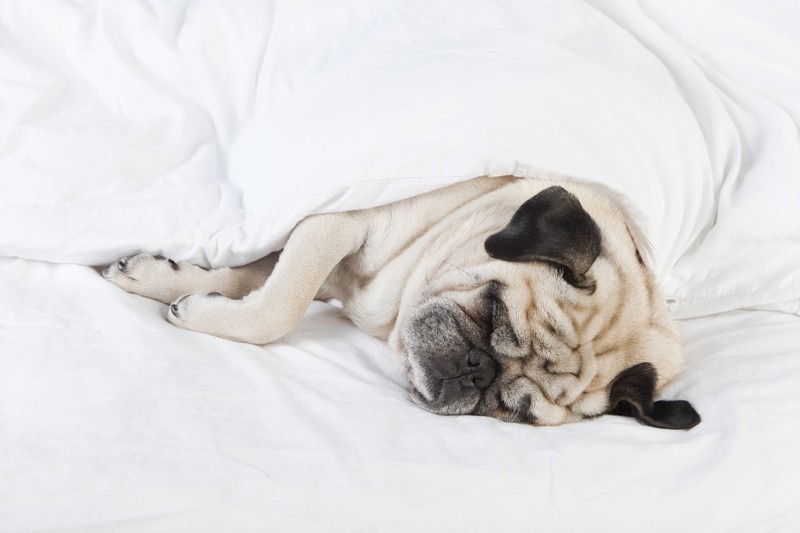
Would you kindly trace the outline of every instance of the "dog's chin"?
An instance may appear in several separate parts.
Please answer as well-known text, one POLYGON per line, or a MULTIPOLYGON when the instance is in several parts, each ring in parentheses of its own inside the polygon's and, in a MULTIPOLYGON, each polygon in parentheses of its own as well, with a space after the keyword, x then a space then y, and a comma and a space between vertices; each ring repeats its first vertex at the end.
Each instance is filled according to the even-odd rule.
POLYGON ((410 397, 413 402, 420 407, 432 413, 440 415, 464 415, 475 414, 481 399, 481 395, 480 391, 465 391, 466 393, 461 395, 457 401, 443 401, 443 398, 448 398, 445 392, 435 399, 428 398, 422 394, 418 388, 412 383, 413 388, 410 397))

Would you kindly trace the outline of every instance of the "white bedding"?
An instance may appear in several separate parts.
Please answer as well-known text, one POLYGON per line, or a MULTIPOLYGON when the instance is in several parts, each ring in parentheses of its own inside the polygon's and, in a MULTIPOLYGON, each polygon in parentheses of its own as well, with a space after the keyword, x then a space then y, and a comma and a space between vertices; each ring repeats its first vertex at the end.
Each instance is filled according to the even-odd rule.
POLYGON ((300 327, 281 341, 261 348, 180 331, 163 321, 161 304, 124 294, 86 267, 7 260, 0 261, 0 291, 11 304, 0 308, 2 423, 0 467, 0 531, 531 531, 653 531, 790 531, 800 523, 800 469, 796 455, 799 440, 800 318, 785 313, 745 311, 681 322, 688 360, 687 372, 663 395, 690 399, 705 419, 688 433, 646 428, 627 418, 611 417, 554 428, 536 428, 477 417, 443 417, 427 413, 408 401, 405 385, 386 346, 356 329, 331 306, 316 303, 300 327))
POLYGON ((651 531, 800 531, 800 287, 800 5, 794 3, 609 1, 272 1, 196 2, 5 0, 0 12, 0 531, 379 531, 440 530, 651 531), (663 394, 691 400, 705 420, 690 432, 658 431, 615 416, 558 428, 530 428, 474 417, 438 418, 412 405, 386 345, 356 330, 329 304, 315 304, 299 329, 275 344, 257 348, 178 330, 163 321, 163 305, 125 294, 91 268, 140 249, 212 265, 242 264, 281 246, 294 224, 308 213, 370 207, 481 174, 539 175, 550 171, 605 184, 625 202, 685 338, 688 368, 663 394))

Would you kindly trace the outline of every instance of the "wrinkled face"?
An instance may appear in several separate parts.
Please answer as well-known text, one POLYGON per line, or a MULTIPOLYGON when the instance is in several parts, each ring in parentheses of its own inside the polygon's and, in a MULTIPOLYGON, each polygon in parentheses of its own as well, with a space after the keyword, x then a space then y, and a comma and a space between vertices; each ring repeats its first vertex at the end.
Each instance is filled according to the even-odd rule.
POLYGON ((572 194, 557 186, 535 195, 517 211, 507 228, 485 240, 485 259, 479 266, 431 288, 402 325, 400 337, 415 402, 434 413, 484 415, 507 421, 539 425, 556 425, 610 413, 634 416, 647 425, 672 428, 690 428, 700 420, 687 402, 652 402, 660 372, 670 379, 680 366, 680 349, 670 324, 653 323, 659 315, 652 307, 654 295, 631 240, 626 251, 632 256, 619 259, 619 249, 607 249, 601 230, 572 194))
MULTIPOLYGON (((549 273, 546 268, 537 271, 540 287, 552 281, 554 291, 539 290, 538 306, 517 308, 518 301, 506 302, 504 297, 521 288, 493 280, 473 289, 463 288, 448 291, 429 299, 414 311, 402 333, 415 391, 413 399, 429 410, 443 414, 471 414, 491 416, 502 420, 535 424, 552 425, 580 419, 568 408, 575 400, 574 393, 580 388, 583 366, 570 319, 564 312, 561 301, 565 291, 556 272, 549 273)), ((585 416, 601 414, 606 407, 606 399, 602 397, 585 409, 585 416)))

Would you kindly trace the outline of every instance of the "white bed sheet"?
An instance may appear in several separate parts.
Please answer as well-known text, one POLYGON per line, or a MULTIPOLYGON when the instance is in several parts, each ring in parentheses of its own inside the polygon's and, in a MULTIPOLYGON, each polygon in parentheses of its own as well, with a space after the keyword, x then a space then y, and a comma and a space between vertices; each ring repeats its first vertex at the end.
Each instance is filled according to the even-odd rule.
POLYGON ((715 1, 432 1, 318 2, 313 0, 209 2, 6 0, 0 11, 0 531, 528 531, 800 531, 800 267, 800 41, 798 4, 715 1), (625 193, 636 225, 653 246, 651 262, 681 323, 688 368, 663 394, 692 400, 705 421, 688 433, 656 430, 616 416, 557 428, 533 428, 472 417, 445 418, 426 413, 408 401, 406 385, 385 345, 355 329, 333 306, 315 303, 298 330, 266 348, 243 345, 175 329, 165 322, 163 305, 120 292, 89 267, 141 249, 205 263, 238 265, 280 245, 297 219, 311 212, 371 206, 483 173, 535 174, 545 169, 600 182, 625 193), (384 81, 354 94, 353 83, 367 83, 378 66, 384 81))
POLYGON ((424 412, 408 400, 405 384, 386 346, 355 328, 331 305, 316 303, 300 327, 282 341, 260 348, 175 329, 163 320, 164 305, 117 291, 91 268, 5 259, 0 262, 0 293, 9 305, 0 306, 0 338, 4 339, 0 368, 0 530, 5 531, 584 531, 659 532, 690 531, 720 532, 791 531, 800 524, 800 465, 797 460, 800 420, 797 386, 800 375, 800 318, 784 313, 745 311, 681 322, 688 360, 687 371, 664 394, 691 399, 705 420, 689 432, 647 428, 628 418, 606 416, 594 421, 553 428, 537 428, 478 417, 443 417, 424 412))

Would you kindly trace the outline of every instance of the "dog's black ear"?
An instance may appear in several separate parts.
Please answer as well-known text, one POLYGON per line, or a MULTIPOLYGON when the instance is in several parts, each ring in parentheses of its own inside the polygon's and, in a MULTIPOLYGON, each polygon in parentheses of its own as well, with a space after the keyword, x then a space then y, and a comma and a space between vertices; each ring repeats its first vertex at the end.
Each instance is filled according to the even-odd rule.
POLYGON ((701 419, 699 415, 689 402, 683 400, 663 401, 653 401, 657 373, 652 364, 645 362, 636 365, 620 373, 611 385, 609 407, 608 414, 634 417, 643 424, 659 428, 672 429, 689 429, 700 423, 701 419))
POLYGON ((525 202, 516 212, 509 223, 504 229, 485 240, 485 250, 493 258, 512 262, 543 261, 557 264, 566 269, 565 275, 569 276, 577 283, 582 282, 585 275, 601 251, 601 231, 590 215, 585 211, 577 198, 560 186, 552 186, 540 192, 525 202))

